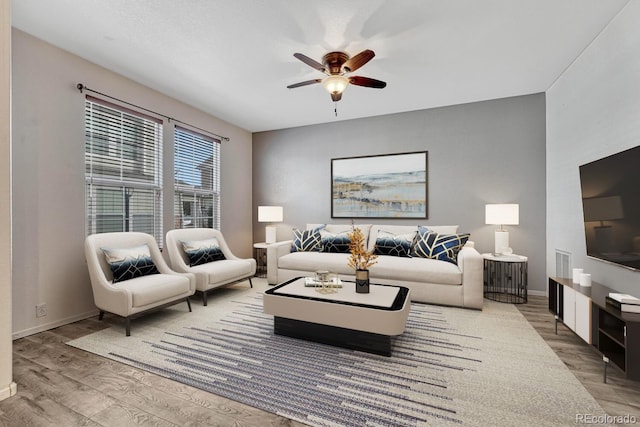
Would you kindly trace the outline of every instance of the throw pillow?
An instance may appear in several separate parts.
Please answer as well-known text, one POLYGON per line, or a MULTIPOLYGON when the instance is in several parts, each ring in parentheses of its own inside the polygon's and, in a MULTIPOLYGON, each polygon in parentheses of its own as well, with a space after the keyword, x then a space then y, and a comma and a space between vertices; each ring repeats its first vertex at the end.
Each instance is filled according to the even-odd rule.
POLYGON ((291 252, 316 252, 320 251, 321 245, 321 239, 320 230, 325 227, 323 225, 310 230, 300 230, 296 228, 293 229, 293 235, 294 235, 291 252))
POLYGON ((159 273, 151 257, 149 247, 145 244, 140 246, 131 248, 101 248, 110 267, 113 274, 113 283, 132 279, 138 277, 159 273))
POLYGON ((374 250, 374 254, 379 255, 387 255, 403 257, 410 257, 411 247, 415 238, 417 231, 401 234, 396 234, 382 230, 379 230, 377 236, 374 250))
POLYGON ((321 252, 336 253, 349 253, 349 246, 351 241, 348 235, 351 231, 351 230, 338 233, 331 233, 325 230, 320 231, 321 237, 321 252))
POLYGON ((471 234, 440 234, 423 227, 419 227, 418 231, 411 254, 413 256, 442 260, 453 263, 457 263, 457 255, 469 238, 471 234))
POLYGON ((189 260, 191 266, 195 266, 207 263, 226 259, 220 247, 218 240, 214 237, 209 239, 198 241, 182 241, 183 248, 189 260))

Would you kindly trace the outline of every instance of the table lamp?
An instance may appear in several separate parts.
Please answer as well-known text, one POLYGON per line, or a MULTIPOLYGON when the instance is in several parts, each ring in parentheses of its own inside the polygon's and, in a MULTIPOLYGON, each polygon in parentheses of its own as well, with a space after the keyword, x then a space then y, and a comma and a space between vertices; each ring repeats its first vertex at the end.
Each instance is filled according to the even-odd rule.
MULTIPOLYGON (((279 206, 258 206, 258 222, 268 222, 266 223, 283 222, 283 207, 279 206)), ((265 243, 276 243, 276 226, 265 226, 265 243)))
POLYGON ((519 225, 519 204, 487 204, 485 208, 485 220, 486 224, 495 225, 500 225, 499 229, 495 231, 495 243, 494 254, 506 254, 511 253, 509 242, 509 233, 502 227, 505 225, 519 225))

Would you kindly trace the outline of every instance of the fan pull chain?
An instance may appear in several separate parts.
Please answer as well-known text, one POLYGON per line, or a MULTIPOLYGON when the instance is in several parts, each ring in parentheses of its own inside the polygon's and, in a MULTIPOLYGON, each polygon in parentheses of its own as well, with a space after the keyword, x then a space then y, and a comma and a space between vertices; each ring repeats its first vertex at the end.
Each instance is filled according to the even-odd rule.
POLYGON ((337 117, 337 102, 334 102, 334 109, 335 117, 337 117))

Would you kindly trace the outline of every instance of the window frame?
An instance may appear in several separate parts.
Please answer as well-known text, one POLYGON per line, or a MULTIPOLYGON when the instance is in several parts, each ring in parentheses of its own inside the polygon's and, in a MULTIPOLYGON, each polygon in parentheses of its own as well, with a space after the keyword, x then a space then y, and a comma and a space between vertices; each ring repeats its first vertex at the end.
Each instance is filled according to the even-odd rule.
POLYGON ((114 231, 143 231, 153 235, 161 248, 163 240, 163 129, 164 125, 163 120, 102 99, 87 95, 85 101, 85 229, 86 236, 110 228, 114 231), (120 227, 117 220, 111 227, 98 217, 119 215, 100 210, 98 192, 104 190, 123 194, 121 202, 113 201, 112 206, 122 205, 122 221, 120 227), (126 209, 138 189, 149 193, 137 193, 143 196, 141 210, 152 211, 151 224, 145 222, 143 227, 138 228, 135 221, 136 213, 126 209), (127 152, 133 152, 133 158, 127 158, 127 152))
POLYGON ((174 173, 173 180, 174 202, 173 211, 175 228, 210 228, 219 229, 221 220, 221 187, 220 183, 221 179, 220 173, 221 165, 221 140, 182 126, 174 125, 174 173), (198 181, 195 162, 189 160, 186 154, 191 154, 191 160, 206 157, 206 161, 200 162, 200 166, 211 158, 211 175, 210 189, 201 184, 205 179, 202 170, 200 170, 200 186, 196 185, 198 181), (203 200, 210 198, 211 216, 200 214, 204 205, 203 200), (185 219, 185 202, 193 204, 190 221, 185 219), (203 146, 210 144, 211 150, 209 151, 203 146), (192 153, 180 153, 183 149, 192 153), (193 183, 184 182, 188 180, 193 183), (183 197, 189 198, 185 201, 183 197))

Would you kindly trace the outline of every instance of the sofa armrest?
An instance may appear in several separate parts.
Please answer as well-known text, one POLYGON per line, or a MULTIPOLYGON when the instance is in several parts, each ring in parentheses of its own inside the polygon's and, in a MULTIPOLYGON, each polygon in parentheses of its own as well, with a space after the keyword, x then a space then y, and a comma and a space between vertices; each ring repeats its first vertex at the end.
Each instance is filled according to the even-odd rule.
POLYGON ((292 240, 283 241, 274 243, 267 246, 267 280, 269 284, 278 284, 278 258, 287 254, 291 253, 291 246, 293 242, 292 240))
POLYGON ((458 253, 457 262, 462 274, 463 298, 463 303, 465 308, 471 308, 482 309, 483 303, 483 275, 484 263, 482 255, 475 249, 473 242, 469 241, 458 253))

